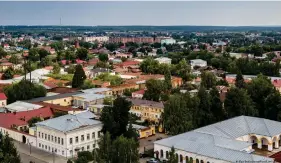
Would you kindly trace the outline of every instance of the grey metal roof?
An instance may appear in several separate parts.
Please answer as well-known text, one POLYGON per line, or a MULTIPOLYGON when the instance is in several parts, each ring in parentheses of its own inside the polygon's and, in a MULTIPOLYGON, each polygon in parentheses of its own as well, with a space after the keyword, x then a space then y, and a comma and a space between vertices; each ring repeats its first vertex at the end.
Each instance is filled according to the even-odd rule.
POLYGON ((47 101, 52 100, 64 98, 69 97, 75 95, 82 94, 82 92, 76 91, 78 92, 73 92, 61 94, 56 95, 52 96, 41 97, 32 99, 31 100, 27 100, 24 102, 31 102, 29 103, 38 102, 47 101))
POLYGON ((26 102, 21 101, 17 101, 15 102, 5 106, 6 109, 12 112, 18 112, 32 110, 38 109, 44 107, 40 105, 39 105, 26 102))
POLYGON ((110 88, 92 88, 90 89, 80 90, 85 93, 89 93, 94 94, 108 91, 113 90, 110 88))
POLYGON ((79 97, 84 99, 81 101, 85 101, 90 102, 94 100, 103 99, 108 96, 101 94, 84 93, 80 93, 82 94, 72 95, 75 97, 79 97))
POLYGON ((102 123, 100 121, 94 120, 77 115, 67 114, 69 115, 66 115, 51 119, 37 123, 36 122, 36 126, 43 126, 48 128, 57 130, 65 133, 82 127, 93 126, 102 125, 102 123))
POLYGON ((98 117, 96 115, 90 111, 83 111, 85 112, 81 112, 76 114, 75 115, 82 118, 86 118, 90 119, 98 117))
POLYGON ((254 134, 266 136, 273 136, 277 135, 281 133, 281 123, 274 121, 260 118, 244 116, 240 116, 234 118, 217 123, 207 126, 188 132, 168 138, 153 142, 157 144, 169 147, 173 146, 177 149, 187 151, 192 153, 226 161, 235 162, 239 160, 250 161, 273 161, 273 159, 244 152, 243 150, 252 144, 250 143, 236 140, 236 138, 250 134, 254 134))

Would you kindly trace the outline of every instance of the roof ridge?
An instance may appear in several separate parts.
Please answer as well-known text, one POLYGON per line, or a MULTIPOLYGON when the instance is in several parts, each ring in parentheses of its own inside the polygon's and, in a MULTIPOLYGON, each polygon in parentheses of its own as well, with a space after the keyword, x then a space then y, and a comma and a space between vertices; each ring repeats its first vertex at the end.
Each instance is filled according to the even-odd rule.
POLYGON ((264 124, 266 129, 268 133, 268 135, 272 135, 271 134, 269 130, 265 121, 267 119, 263 119, 264 124))
POLYGON ((249 134, 253 131, 251 131, 247 120, 246 121, 246 116, 242 115, 244 116, 242 116, 245 122, 246 122, 246 126, 248 130, 248 134, 249 134))

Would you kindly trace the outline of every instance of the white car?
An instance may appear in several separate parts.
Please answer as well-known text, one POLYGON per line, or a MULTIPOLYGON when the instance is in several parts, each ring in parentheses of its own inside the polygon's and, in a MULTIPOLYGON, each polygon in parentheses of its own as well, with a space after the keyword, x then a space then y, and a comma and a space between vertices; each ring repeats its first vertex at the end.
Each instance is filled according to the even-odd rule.
POLYGON ((156 158, 152 158, 148 161, 146 162, 149 163, 158 163, 158 160, 154 159, 156 158))

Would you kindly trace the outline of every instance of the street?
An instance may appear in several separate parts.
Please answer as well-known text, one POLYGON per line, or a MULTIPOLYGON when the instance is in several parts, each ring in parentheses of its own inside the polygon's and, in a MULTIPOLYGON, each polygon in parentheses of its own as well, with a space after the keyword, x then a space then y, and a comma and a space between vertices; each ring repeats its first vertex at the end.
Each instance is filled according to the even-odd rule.
POLYGON ((22 163, 30 163, 30 161, 33 161, 35 163, 66 163, 67 161, 67 159, 60 156, 55 155, 53 158, 53 155, 51 153, 44 151, 35 147, 31 147, 31 156, 30 153, 30 147, 26 144, 20 143, 22 142, 13 141, 15 146, 20 154, 22 163))

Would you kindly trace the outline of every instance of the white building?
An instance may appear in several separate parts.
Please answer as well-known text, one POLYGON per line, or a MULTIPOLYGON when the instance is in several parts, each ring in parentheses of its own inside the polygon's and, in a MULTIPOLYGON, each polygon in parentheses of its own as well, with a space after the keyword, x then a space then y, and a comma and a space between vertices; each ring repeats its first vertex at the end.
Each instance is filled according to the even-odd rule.
POLYGON ((103 124, 99 121, 88 118, 93 116, 87 116, 83 113, 79 114, 71 115, 70 114, 47 120, 42 122, 36 123, 36 128, 37 142, 36 147, 49 152, 53 152, 58 155, 65 157, 74 157, 80 151, 91 151, 98 147, 97 142, 101 134, 102 125, 103 124))
POLYGON ((256 162, 260 161, 267 162, 274 162, 273 158, 264 157, 257 154, 254 149, 256 148, 264 150, 272 151, 274 150, 279 151, 281 134, 281 123, 274 121, 260 118, 245 116, 240 116, 220 122, 178 135, 154 142, 154 146, 155 156, 159 158, 167 158, 167 155, 171 148, 174 147, 180 163, 185 163, 192 160, 198 163, 222 163, 237 162, 241 161, 246 162, 256 162))
POLYGON ((90 37, 85 37, 83 38, 85 42, 96 42, 94 41, 101 42, 108 42, 109 38, 108 36, 88 36, 90 37))
POLYGON ((207 66, 207 62, 201 59, 193 59, 195 60, 190 60, 190 64, 192 69, 196 66, 203 67, 207 66))
POLYGON ((168 38, 170 39, 165 39, 161 40, 161 44, 167 44, 167 45, 171 44, 175 44, 176 42, 176 40, 172 38, 168 38))
POLYGON ((171 61, 172 59, 165 57, 162 57, 154 59, 160 63, 160 64, 164 63, 167 64, 171 64, 171 61))

